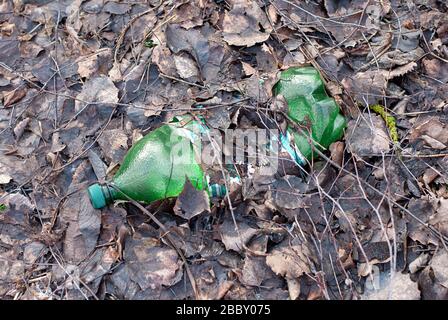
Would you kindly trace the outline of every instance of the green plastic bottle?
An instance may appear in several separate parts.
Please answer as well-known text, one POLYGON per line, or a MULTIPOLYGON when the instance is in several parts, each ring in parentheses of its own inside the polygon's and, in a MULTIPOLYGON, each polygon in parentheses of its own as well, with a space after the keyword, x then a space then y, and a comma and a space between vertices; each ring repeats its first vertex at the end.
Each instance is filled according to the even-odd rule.
MULTIPOLYGON (((197 134, 206 129, 203 124, 189 116, 175 117, 171 123, 162 126, 145 136, 132 146, 126 155, 118 171, 111 182, 132 199, 147 203, 159 200, 178 196, 182 191, 187 180, 188 179, 197 190, 209 190, 206 176, 198 161, 194 143, 198 143, 197 134)), ((128 200, 125 196, 112 187, 107 185, 93 184, 88 189, 89 195, 93 207, 99 209, 111 203, 115 200, 128 200)), ((223 191, 213 185, 211 190, 218 193, 223 191)))
MULTIPOLYGON (((127 153, 120 168, 113 178, 111 183, 125 194, 121 193, 109 185, 94 184, 89 187, 88 191, 93 207, 99 209, 117 200, 127 200, 124 194, 135 200, 147 203, 177 196, 182 192, 187 179, 199 190, 205 190, 212 196, 224 196, 227 191, 224 185, 209 184, 206 174, 200 164, 198 152, 201 142, 200 135, 208 130, 204 123, 189 115, 174 118, 171 122, 160 127, 139 140, 127 153)), ((288 115, 300 125, 309 126, 313 140, 317 142, 319 148, 326 148, 342 136, 345 125, 345 118, 339 114, 339 108, 335 101, 326 94, 323 83, 317 70, 311 67, 292 68, 282 72, 280 80, 274 88, 274 93, 283 95, 288 103, 288 115)), ((279 139, 282 146, 299 165, 303 165, 313 157, 312 147, 308 143, 307 136, 297 132, 293 127, 289 127, 285 135, 280 135, 279 139)))
MULTIPOLYGON (((342 137, 346 123, 345 119, 339 112, 339 107, 333 98, 330 98, 327 94, 322 80, 318 71, 312 67, 294 67, 282 72, 279 81, 274 87, 274 95, 283 95, 288 105, 288 116, 304 128, 304 131, 310 132, 315 147, 321 150, 328 148, 331 143, 338 140, 342 137)), ((296 129, 290 126, 287 130, 287 136, 282 137, 282 144, 299 164, 306 164, 306 160, 311 160, 315 155, 312 147, 309 143, 309 135, 299 133, 296 129), (293 150, 287 145, 293 145, 293 150), (291 136, 294 138, 292 142, 291 136)))

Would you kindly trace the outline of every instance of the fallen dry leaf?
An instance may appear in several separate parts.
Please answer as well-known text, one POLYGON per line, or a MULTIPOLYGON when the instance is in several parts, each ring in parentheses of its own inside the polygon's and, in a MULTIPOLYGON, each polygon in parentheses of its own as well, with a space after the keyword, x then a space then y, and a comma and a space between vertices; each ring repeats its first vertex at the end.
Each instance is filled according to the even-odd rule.
POLYGON ((178 197, 174 209, 173 209, 175 214, 185 219, 189 220, 198 215, 205 212, 210 212, 210 202, 209 197, 206 191, 202 190, 202 191, 196 189, 188 179, 187 180, 182 193, 178 197))
POLYGON ((100 232, 101 223, 100 212, 91 206, 90 201, 86 192, 80 191, 74 195, 70 196, 63 206, 62 206, 60 215, 63 222, 67 224, 67 228, 64 239, 64 255, 66 260, 73 262, 79 262, 86 258, 94 249, 97 243, 97 239, 100 232))
POLYGON ((223 20, 223 38, 229 45, 244 46, 250 47, 258 43, 266 41, 269 37, 271 28, 269 25, 266 15, 258 6, 255 1, 250 0, 248 1, 236 1, 231 11, 226 13, 223 20), (259 25, 263 26, 265 30, 261 32, 259 25))
POLYGON ((271 268, 273 272, 288 279, 297 279, 305 273, 311 273, 311 268, 310 264, 311 252, 306 243, 301 243, 295 238, 296 243, 288 244, 284 243, 276 247, 267 255, 266 260, 267 265, 271 268))
POLYGON ((193 78, 198 77, 199 73, 199 71, 194 61, 190 58, 186 56, 178 55, 174 55, 174 63, 176 67, 177 72, 182 79, 191 80, 191 78, 193 78))
POLYGON ((403 274, 398 272, 393 275, 392 280, 386 286, 381 289, 367 295, 362 298, 368 300, 420 300, 420 292, 418 288, 418 283, 411 281, 409 274, 403 274))
POLYGON ((123 159, 128 149, 128 135, 123 130, 119 129, 113 129, 109 130, 105 130, 99 138, 98 143, 102 151, 102 153, 108 161, 115 164, 120 163, 123 159))
POLYGON ((448 64, 445 62, 441 61, 438 59, 430 59, 426 58, 421 61, 425 70, 425 73, 430 77, 438 81, 446 83, 448 80, 448 64))
POLYGON ((24 275, 25 269, 25 265, 23 261, 16 259, 18 258, 12 250, 10 251, 0 253, 0 279, 3 279, 0 282, 0 296, 4 296, 8 295, 14 297, 14 294, 18 291, 11 289, 16 287, 15 283, 17 283, 24 275))
POLYGON ((381 117, 373 114, 363 114, 359 121, 353 120, 349 121, 346 131, 346 141, 348 149, 355 155, 359 157, 367 157, 384 153, 387 153, 390 149, 390 141, 388 133, 385 126, 384 121, 381 117))
POLYGON ((411 274, 415 273, 426 266, 429 259, 429 255, 427 254, 421 254, 421 255, 410 263, 409 264, 409 270, 411 274))
POLYGON ((199 1, 190 1, 187 3, 182 4, 175 9, 175 18, 173 21, 174 23, 179 24, 184 28, 188 30, 194 27, 199 26, 203 24, 202 14, 201 11, 203 4, 199 1))
POLYGON ((12 179, 12 177, 7 174, 0 174, 0 184, 5 184, 9 183, 12 179))
MULTIPOLYGON (((427 196, 420 199, 412 199, 409 203, 408 209, 412 212, 418 212, 419 219, 426 223, 429 221, 430 217, 432 217, 437 209, 437 200, 431 198, 427 196)), ((410 220, 408 223, 408 229, 409 237, 415 241, 418 241, 419 243, 426 244, 430 243, 434 244, 438 244, 438 239, 426 226, 421 224, 416 221, 410 220)))
POLYGON ((266 259, 263 257, 258 257, 247 255, 244 260, 244 264, 242 269, 242 273, 240 278, 240 282, 246 285, 251 286, 260 286, 264 280, 273 276, 272 271, 268 267, 266 263, 266 259))
POLYGON ((161 45, 157 45, 153 50, 152 57, 151 55, 152 62, 156 64, 160 71, 164 74, 172 77, 176 76, 176 67, 174 63, 174 58, 169 49, 168 48, 161 45))
POLYGON ((93 208, 90 202, 88 194, 85 187, 91 182, 92 176, 89 172, 89 166, 88 161, 84 161, 74 169, 72 181, 67 190, 63 190, 67 193, 67 199, 62 205, 59 214, 61 221, 65 227, 63 253, 66 260, 71 263, 78 263, 82 261, 90 255, 96 247, 98 238, 101 230, 101 211, 93 208))
POLYGON ((88 104, 94 104, 96 105, 91 107, 98 109, 104 109, 104 107, 108 105, 118 103, 118 90, 110 78, 104 76, 100 76, 91 79, 87 81, 83 87, 83 90, 78 94, 76 98, 78 99, 75 103, 75 108, 78 113, 88 104))
POLYGON ((291 209, 296 209, 304 206, 304 200, 301 198, 304 197, 307 190, 307 186, 299 177, 287 175, 276 181, 273 186, 273 199, 275 204, 278 208, 291 209))
POLYGON ((288 290, 290 299, 293 300, 297 300, 300 294, 300 282, 296 279, 287 278, 286 280, 288 285, 288 290))
POLYGON ((431 117, 424 117, 419 120, 411 130, 409 136, 409 140, 412 142, 417 142, 421 140, 432 148, 442 150, 440 149, 445 149, 448 144, 448 134, 447 125, 443 122, 441 122, 438 118, 430 116, 431 117))
POLYGON ((371 105, 376 104, 381 98, 384 94, 386 89, 387 84, 387 80, 386 76, 382 73, 371 71, 365 72, 359 72, 353 77, 343 79, 342 84, 345 90, 354 97, 359 103, 371 105))
POLYGON ((148 288, 155 289, 164 286, 170 286, 180 281, 182 274, 182 262, 178 256, 176 250, 160 244, 158 240, 154 238, 141 238, 139 239, 128 237, 125 244, 125 252, 124 256, 130 277, 134 281, 144 290, 148 288))
POLYGON ((436 212, 429 218, 429 223, 433 226, 444 235, 448 237, 448 199, 443 198, 439 198, 438 201, 436 212))
POLYGON ((27 91, 26 88, 22 87, 21 87, 5 93, 4 96, 4 102, 3 100, 4 107, 8 107, 18 102, 23 98, 25 97, 27 91))
POLYGON ((440 249, 437 253, 433 258, 431 261, 430 266, 434 273, 434 277, 438 283, 446 288, 448 288, 448 254, 446 250, 440 249))
POLYGON ((229 216, 225 219, 224 223, 219 226, 219 231, 223 242, 227 250, 233 250, 239 252, 241 252, 246 244, 247 244, 254 235, 257 234, 258 230, 251 227, 247 224, 243 222, 237 222, 237 228, 235 225, 231 217, 229 216))
MULTIPOLYGON (((311 64, 321 72, 328 94, 337 101, 348 122, 345 136, 324 153, 354 175, 333 167, 323 159, 315 158, 311 166, 297 167, 283 151, 276 174, 262 176, 259 164, 225 163, 223 169, 238 172, 242 184, 231 190, 231 203, 188 186, 176 200, 153 203, 146 207, 164 224, 174 243, 185 254, 201 299, 346 299, 369 298, 369 271, 380 274, 378 298, 447 299, 446 256, 442 240, 427 225, 447 236, 447 151, 448 51, 448 14, 443 1, 288 0, 164 1, 43 0, 39 1, 2 1, 0 7, 0 297, 7 299, 167 299, 190 300, 196 298, 180 256, 166 240, 166 233, 132 204, 120 201, 101 210, 92 209, 85 190, 92 182, 109 180, 131 144, 174 117, 200 107, 194 114, 203 118, 208 126, 230 135, 230 129, 284 129, 287 123, 280 113, 288 112, 286 101, 271 94, 281 70, 311 64), (400 142, 392 145, 383 120, 366 107, 379 102, 395 117, 400 142), (391 262, 396 263, 396 270, 411 271, 388 283, 391 262), (397 260, 392 262, 387 240, 396 247, 397 260), (395 200, 423 222, 422 224, 394 204, 395 200), (368 259, 361 254, 355 235, 359 238, 368 259)), ((220 167, 206 168, 212 181, 222 184, 220 167)), ((253 157, 258 151, 250 146, 246 156, 253 157)), ((233 147, 247 148, 240 140, 233 147)))
POLYGON ((197 29, 193 29, 188 31, 177 25, 171 24, 167 26, 166 32, 167 44, 171 51, 175 53, 179 53, 183 51, 190 53, 192 57, 196 60, 199 70, 202 70, 206 65, 209 59, 210 55, 209 51, 210 47, 206 37, 201 33, 201 30, 197 29))

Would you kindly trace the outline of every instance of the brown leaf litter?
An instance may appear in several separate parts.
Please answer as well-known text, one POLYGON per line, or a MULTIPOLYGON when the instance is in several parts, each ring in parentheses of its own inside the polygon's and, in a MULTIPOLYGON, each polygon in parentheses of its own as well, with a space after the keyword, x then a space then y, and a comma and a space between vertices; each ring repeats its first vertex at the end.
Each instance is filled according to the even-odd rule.
POLYGON ((447 269, 448 211, 447 158, 448 45, 447 6, 441 1, 290 1, 286 0, 168 1, 131 2, 78 0, 74 1, 6 1, 0 5, 0 236, 0 299, 444 299, 448 297, 447 269), (280 170, 268 176, 261 175, 259 169, 242 164, 234 165, 242 179, 241 187, 231 190, 230 201, 214 199, 188 185, 178 198, 150 204, 146 207, 152 218, 130 203, 123 200, 102 210, 93 209, 84 190, 92 183, 109 179, 118 168, 128 148, 140 138, 178 114, 200 112, 210 127, 225 131, 231 128, 286 128, 285 102, 271 93, 282 69, 311 64, 322 73, 328 92, 339 103, 348 123, 344 137, 303 169, 282 158, 280 170), (397 143, 391 143, 384 120, 370 111, 371 104, 381 104, 395 120, 400 139, 397 143))

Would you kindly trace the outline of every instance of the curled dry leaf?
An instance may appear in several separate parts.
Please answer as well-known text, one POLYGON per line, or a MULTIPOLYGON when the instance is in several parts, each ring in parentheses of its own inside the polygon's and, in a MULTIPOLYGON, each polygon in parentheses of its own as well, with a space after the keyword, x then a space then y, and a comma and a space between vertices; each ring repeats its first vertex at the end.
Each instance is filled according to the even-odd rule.
POLYGON ((106 164, 102 161, 100 157, 96 152, 91 149, 90 149, 87 154, 88 154, 88 158, 91 165, 94 171, 96 176, 99 181, 103 181, 106 177, 107 168, 106 164))
POLYGON ((223 242, 227 250, 233 250, 239 252, 243 250, 244 245, 246 245, 255 234, 257 234, 258 230, 251 227, 244 222, 237 222, 237 228, 235 225, 232 218, 229 216, 227 216, 223 224, 219 225, 219 231, 223 242))
POLYGON ((383 119, 379 116, 371 114, 363 114, 363 117, 358 120, 360 121, 353 120, 349 121, 346 132, 346 141, 348 149, 354 154, 359 157, 367 157, 384 153, 387 153, 390 149, 390 140, 383 119))
POLYGON ((101 221, 100 211, 93 208, 86 192, 81 191, 69 196, 67 200, 61 208, 60 216, 63 222, 66 223, 67 227, 64 238, 64 256, 67 261, 79 262, 86 258, 94 249, 97 243, 97 240, 100 233, 101 221))
POLYGON ((179 24, 184 28, 188 30, 194 27, 199 26, 203 24, 202 13, 203 5, 202 1, 196 1, 190 1, 186 3, 182 4, 175 9, 175 17, 173 21, 174 23, 179 24))
POLYGON ((182 55, 174 55, 174 61, 177 72, 182 79, 190 80, 192 78, 197 78, 199 74, 199 72, 194 60, 186 56, 182 55))
POLYGON ((440 150, 442 150, 446 148, 447 146, 443 143, 435 139, 430 136, 424 135, 422 135, 421 138, 425 143, 433 149, 440 150))
POLYGON ((296 176, 287 175, 278 180, 274 184, 273 199, 275 204, 278 208, 291 209, 296 209, 304 206, 304 202, 302 198, 307 189, 307 185, 299 178, 296 176))
POLYGON ((264 12, 260 8, 255 1, 249 0, 245 1, 235 1, 232 10, 226 13, 223 20, 223 38, 229 45, 244 46, 250 47, 258 43, 266 41, 269 37, 272 29, 264 12), (263 27, 264 31, 260 31, 260 25, 263 27))
POLYGON ((210 212, 210 202, 208 194, 205 190, 197 190, 187 178, 184 188, 182 192, 178 197, 174 209, 174 213, 179 216, 185 219, 189 220, 198 215, 204 212, 210 212))
POLYGON ((99 144, 103 154, 108 161, 115 164, 122 161, 128 149, 128 136, 123 130, 119 129, 113 129, 111 130, 105 130, 99 138, 97 143, 99 144))
POLYGON ((329 147, 329 148, 331 155, 331 159, 339 165, 341 166, 343 161, 345 144, 341 141, 339 141, 332 143, 329 147))
POLYGON ((365 72, 359 72, 353 77, 347 77, 342 80, 342 85, 348 94, 352 95, 358 103, 365 105, 373 105, 381 102, 386 93, 387 85, 389 80, 403 75, 413 70, 418 65, 413 61, 391 70, 369 70, 365 72))
MULTIPOLYGON (((426 53, 420 48, 415 49, 409 52, 402 52, 401 50, 397 50, 386 52, 385 54, 378 58, 378 65, 382 68, 379 72, 385 73, 390 72, 387 70, 392 69, 391 74, 395 73, 396 75, 388 77, 391 78, 398 76, 398 71, 400 67, 394 69, 393 68, 397 66, 403 66, 401 67, 407 66, 408 71, 410 71, 417 65, 416 62, 426 53), (394 72, 395 69, 398 70, 394 72)), ((402 74, 405 74, 404 70, 401 70, 402 74)))
POLYGON ((311 273, 311 268, 310 264, 311 252, 307 244, 308 243, 301 243, 296 237, 291 244, 283 243, 275 248, 267 255, 266 260, 267 265, 271 268, 273 272, 286 278, 293 279, 299 278, 301 276, 305 273, 311 273))
MULTIPOLYGON (((430 197, 426 196, 419 199, 412 199, 409 203, 408 209, 412 212, 418 212, 418 217, 425 223, 429 222, 430 217, 434 217, 434 213, 436 212, 437 208, 437 200, 429 198, 430 197)), ((414 220, 409 219, 407 227, 409 236, 412 240, 416 241, 422 244, 430 244, 438 245, 439 239, 429 230, 427 226, 419 223, 414 220)))
POLYGON ((448 128, 447 124, 442 122, 439 118, 431 116, 429 117, 425 117, 420 119, 411 130, 409 135, 409 139, 412 144, 420 140, 434 149, 445 149, 448 144, 448 128))
POLYGON ((108 105, 118 103, 118 90, 110 78, 104 76, 100 76, 91 79, 85 83, 81 92, 76 97, 75 108, 77 112, 81 111, 85 106, 87 104, 96 104, 98 109, 102 110, 101 109, 108 105))
POLYGON ((152 57, 151 55, 152 62, 156 64, 160 71, 162 73, 169 76, 174 77, 176 74, 176 67, 174 63, 174 58, 169 49, 166 47, 162 45, 157 45, 153 50, 152 57))
POLYGON ((5 93, 3 97, 4 97, 4 102, 3 100, 4 107, 8 107, 18 102, 23 98, 25 97, 27 91, 26 88, 22 87, 20 87, 5 93))
POLYGON ((248 255, 247 254, 244 260, 244 264, 242 269, 242 273, 240 278, 240 282, 246 285, 251 286, 260 286, 266 278, 271 278, 273 275, 272 271, 269 269, 266 263, 266 259, 263 257, 259 257, 248 255))
POLYGON ((430 266, 434 273, 434 277, 435 279, 438 283, 446 288, 448 288, 448 255, 447 251, 441 248, 435 255, 431 261, 430 266))
POLYGON ((1 73, 0 76, 0 87, 8 86, 11 83, 9 79, 6 79, 1 73))
POLYGON ((409 270, 411 274, 415 273, 426 266, 429 259, 429 255, 424 253, 425 254, 422 254, 414 260, 409 264, 409 270))
POLYGON ((135 238, 128 237, 125 246, 125 252, 124 256, 126 261, 127 268, 131 279, 137 283, 144 290, 148 288, 155 289, 164 286, 170 286, 180 281, 182 274, 182 262, 179 258, 176 250, 160 244, 158 240, 154 238, 135 238))
POLYGON ((19 140, 23 134, 31 119, 27 117, 27 118, 24 119, 17 124, 14 129, 14 133, 17 141, 18 140, 19 140))

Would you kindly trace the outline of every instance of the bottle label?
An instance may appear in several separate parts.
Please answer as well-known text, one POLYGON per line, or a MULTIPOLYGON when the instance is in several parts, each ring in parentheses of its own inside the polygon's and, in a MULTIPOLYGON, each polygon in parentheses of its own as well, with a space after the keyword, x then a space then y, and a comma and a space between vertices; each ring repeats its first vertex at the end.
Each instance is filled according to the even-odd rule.
POLYGON ((296 145, 296 144, 291 141, 292 140, 288 130, 287 129, 285 134, 280 134, 280 140, 282 148, 282 149, 286 151, 296 163, 297 165, 302 166, 306 164, 306 160, 296 145))

